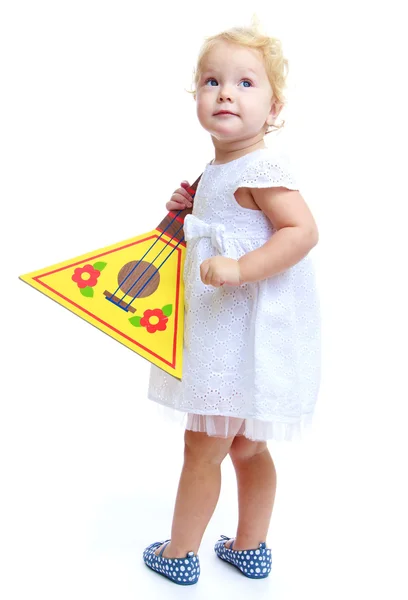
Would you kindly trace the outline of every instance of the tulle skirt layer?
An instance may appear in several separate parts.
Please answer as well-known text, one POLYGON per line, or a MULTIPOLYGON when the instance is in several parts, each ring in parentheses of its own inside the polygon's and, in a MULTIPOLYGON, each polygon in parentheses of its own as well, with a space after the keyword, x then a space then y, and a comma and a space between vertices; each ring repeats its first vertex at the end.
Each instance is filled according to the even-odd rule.
POLYGON ((301 422, 289 423, 277 421, 264 421, 252 418, 240 418, 228 416, 189 413, 183 412, 161 404, 153 403, 157 410, 165 421, 179 424, 184 429, 199 432, 203 432, 210 436, 225 438, 243 435, 248 439, 254 441, 266 441, 270 440, 283 441, 287 441, 300 440, 305 437, 305 433, 312 424, 313 414, 303 415, 301 422))

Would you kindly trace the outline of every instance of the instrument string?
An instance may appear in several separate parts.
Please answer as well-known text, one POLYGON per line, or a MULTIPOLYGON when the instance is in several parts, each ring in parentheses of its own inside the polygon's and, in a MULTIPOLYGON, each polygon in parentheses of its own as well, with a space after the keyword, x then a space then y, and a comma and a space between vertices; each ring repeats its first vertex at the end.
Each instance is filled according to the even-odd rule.
MULTIPOLYGON (((157 259, 162 253, 165 249, 166 250, 170 243, 174 238, 181 230, 183 227, 183 223, 179 228, 174 234, 172 238, 166 242, 166 243, 160 251, 148 265, 131 286, 123 295, 120 301, 124 299, 126 295, 130 295, 130 291, 133 289, 143 276, 150 268, 155 266, 154 264, 157 259)), ((146 285, 147 281, 142 288, 136 293, 132 301, 139 295, 146 285)), ((156 272, 154 272, 148 281, 150 281, 156 274, 156 272)), ((134 268, 133 266, 132 273, 134 270, 140 262, 140 260, 134 268)), ((175 248, 167 255, 170 256, 175 248)), ((153 247, 154 243, 149 249, 149 251, 153 247)), ((159 270, 161 265, 156 269, 159 270)), ((176 247, 177 248, 180 242, 179 242, 176 247)), ((123 282, 120 284, 123 285, 123 282)))
MULTIPOLYGON (((119 285, 116 289, 107 299, 111 301, 116 304, 112 299, 120 289, 121 287, 132 274, 134 271, 155 245, 161 239, 164 234, 171 226, 177 218, 182 211, 180 209, 176 214, 152 245, 150 246, 142 257, 134 266, 123 280, 119 284, 119 285)), ((175 235, 179 232, 183 225, 181 226, 172 237, 168 242, 167 240, 165 247, 172 241, 175 235)), ((122 298, 123 299, 127 295, 126 292, 122 298)), ((141 276, 144 274, 143 272, 141 276)))
MULTIPOLYGON (((174 216, 152 245, 148 248, 144 255, 136 263, 123 280, 119 284, 117 288, 110 296, 106 296, 106 299, 110 301, 119 307, 127 311, 129 307, 140 294, 157 273, 160 269, 182 242, 184 242, 184 236, 180 239, 176 245, 162 262, 153 274, 149 278, 135 295, 132 300, 127 303, 125 307, 122 307, 122 301, 124 304, 124 298, 139 281, 154 263, 161 254, 170 244, 170 243, 180 231, 183 227, 184 223, 180 227, 166 243, 159 253, 132 285, 123 295, 121 298, 112 300, 123 285, 147 255, 179 216, 183 210, 183 209, 175 213, 174 216)), ((201 175, 188 191, 194 199, 198 183, 201 178, 201 175)))
MULTIPOLYGON (((157 273, 153 273, 143 286, 141 288, 131 301, 126 305, 125 310, 129 309, 128 308, 143 290, 154 276, 157 273)), ((181 242, 182 243, 184 241, 184 237, 183 237, 172 250, 168 255, 157 268, 158 271, 169 258, 177 248, 181 242)))

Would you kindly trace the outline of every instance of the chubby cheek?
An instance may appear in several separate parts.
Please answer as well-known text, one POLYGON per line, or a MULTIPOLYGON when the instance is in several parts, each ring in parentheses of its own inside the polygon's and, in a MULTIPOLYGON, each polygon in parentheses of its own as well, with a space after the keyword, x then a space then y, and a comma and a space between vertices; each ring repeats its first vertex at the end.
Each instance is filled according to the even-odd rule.
POLYGON ((204 120, 209 117, 212 113, 212 104, 210 98, 206 97, 205 95, 197 96, 196 105, 196 109, 197 115, 200 121, 204 120))
POLYGON ((247 119, 247 121, 251 122, 254 126, 258 127, 262 127, 266 120, 268 114, 268 110, 267 106, 263 107, 259 104, 255 103, 253 105, 247 106, 245 111, 247 119))

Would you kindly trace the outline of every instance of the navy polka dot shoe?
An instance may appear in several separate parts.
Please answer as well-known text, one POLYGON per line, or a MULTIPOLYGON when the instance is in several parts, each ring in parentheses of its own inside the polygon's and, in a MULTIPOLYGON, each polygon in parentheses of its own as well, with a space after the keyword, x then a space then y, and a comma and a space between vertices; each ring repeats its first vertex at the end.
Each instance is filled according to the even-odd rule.
POLYGON ((221 539, 217 541, 214 547, 215 552, 218 557, 223 560, 230 563, 236 567, 246 576, 250 578, 257 579, 267 578, 271 571, 272 561, 271 550, 267 548, 265 542, 260 543, 258 549, 242 550, 233 550, 233 541, 229 548, 225 547, 225 542, 231 539, 221 534, 221 539))
POLYGON ((200 573, 200 568, 199 557, 192 552, 188 552, 185 558, 166 558, 162 556, 163 553, 170 540, 163 542, 156 542, 147 547, 143 553, 143 558, 145 563, 148 567, 178 584, 183 585, 191 585, 197 583, 200 573), (163 544, 165 544, 157 556, 154 551, 163 544))

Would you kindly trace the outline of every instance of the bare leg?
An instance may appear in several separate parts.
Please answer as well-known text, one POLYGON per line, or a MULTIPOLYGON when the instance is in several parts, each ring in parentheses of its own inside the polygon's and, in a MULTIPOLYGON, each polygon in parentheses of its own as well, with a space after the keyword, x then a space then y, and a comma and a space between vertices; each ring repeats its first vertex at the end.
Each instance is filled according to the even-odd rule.
MULTIPOLYGON (((204 433, 186 430, 185 437, 184 463, 179 484, 175 506, 171 535, 171 541, 165 549, 163 555, 167 558, 173 558, 184 557, 190 550, 197 554, 206 528, 218 502, 221 486, 221 463, 228 453, 234 437, 226 438, 211 437, 204 433)), ((159 553, 161 546, 155 553, 159 553)))
MULTIPOLYGON (((232 447, 230 453, 237 477, 239 512, 239 522, 233 548, 237 550, 258 548, 260 542, 265 542, 269 528, 276 492, 276 470, 271 456, 265 442, 252 442, 240 436, 232 447)), ((232 544, 232 540, 224 544, 228 547, 232 544)))

